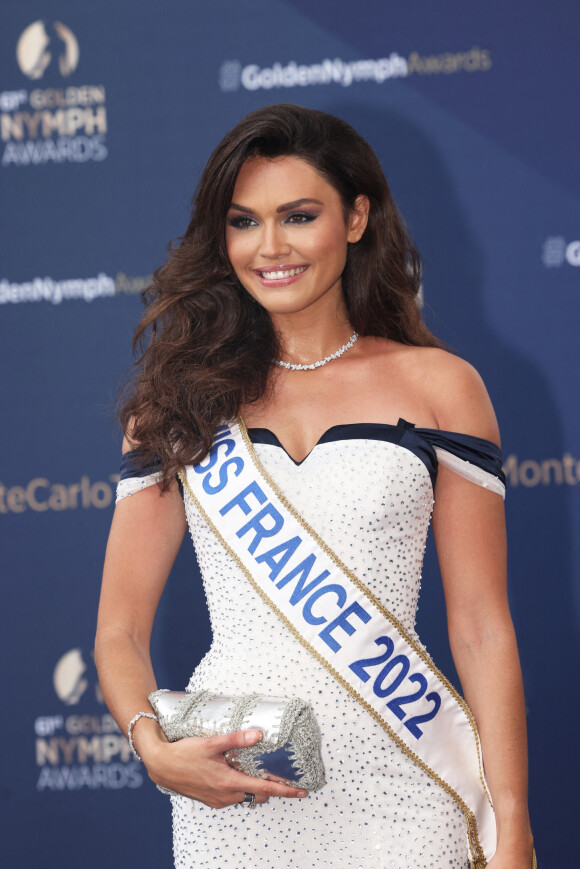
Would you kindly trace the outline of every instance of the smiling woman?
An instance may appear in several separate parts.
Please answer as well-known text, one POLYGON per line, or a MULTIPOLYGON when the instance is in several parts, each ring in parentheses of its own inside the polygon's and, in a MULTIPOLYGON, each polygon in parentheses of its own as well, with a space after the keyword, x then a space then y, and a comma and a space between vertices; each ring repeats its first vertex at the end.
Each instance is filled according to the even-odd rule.
POLYGON ((156 272, 148 296, 148 306, 135 335, 134 347, 146 347, 135 388, 121 410, 121 426, 132 431, 148 461, 163 455, 161 473, 168 484, 180 467, 207 454, 216 427, 268 392, 272 384, 272 360, 283 358, 306 362, 322 359, 343 345, 351 333, 388 338, 406 345, 437 347, 442 346, 423 323, 417 303, 421 279, 421 260, 408 234, 373 149, 346 122, 325 113, 282 105, 254 112, 229 132, 208 160, 197 191, 190 224, 165 265, 156 272), (293 305, 291 290, 280 292, 278 271, 294 271, 305 266, 303 279, 290 274, 298 299, 300 283, 323 298, 335 283, 334 291, 316 308, 322 315, 333 307, 333 329, 321 343, 307 327, 311 311, 299 317, 290 333, 283 336, 271 304, 293 305), (158 330, 163 322, 163 340, 149 342, 150 329, 158 330), (160 395, 172 396, 170 401, 159 400, 160 395), (276 183, 272 192, 262 186, 276 183), (258 238, 262 249, 255 253, 258 238))
POLYGON ((281 104, 257 110, 235 127, 216 148, 203 172, 190 225, 154 279, 134 342, 145 347, 121 414, 125 453, 106 559, 95 652, 104 698, 158 785, 172 793, 175 862, 178 867, 339 867, 430 867, 530 869, 532 843, 527 812, 525 727, 521 677, 506 592, 504 490, 497 424, 485 387, 472 367, 444 350, 422 321, 417 303, 421 265, 372 148, 345 122, 321 112, 281 104), (208 597, 214 642, 187 685, 211 711, 210 694, 296 697, 310 705, 319 726, 327 784, 309 794, 298 786, 303 768, 292 785, 276 776, 250 777, 228 763, 238 752, 262 750, 251 705, 229 734, 168 741, 147 699, 156 687, 148 646, 158 601, 188 525, 193 538, 208 597), (414 631, 422 558, 431 513, 445 591, 450 641, 465 700, 432 662, 414 631))
POLYGON ((239 172, 227 221, 226 240, 228 257, 242 286, 272 315, 303 313, 309 319, 331 308, 335 311, 343 306, 341 277, 346 264, 347 244, 359 242, 367 223, 369 204, 367 196, 358 196, 346 219, 340 195, 324 178, 302 159, 289 156, 275 158, 255 157, 247 161, 239 172), (292 201, 298 191, 305 194, 292 201))

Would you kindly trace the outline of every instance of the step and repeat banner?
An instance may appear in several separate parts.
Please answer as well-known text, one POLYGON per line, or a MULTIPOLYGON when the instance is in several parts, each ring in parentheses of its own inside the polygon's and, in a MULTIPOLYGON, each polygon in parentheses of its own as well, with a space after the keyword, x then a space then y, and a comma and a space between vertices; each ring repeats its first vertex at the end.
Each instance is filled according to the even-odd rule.
MULTIPOLYGON (((187 222, 190 199, 208 155, 224 133, 248 111, 273 102, 293 102, 335 113, 352 123, 374 146, 425 259, 425 315, 433 330, 481 370, 501 424, 507 484, 510 600, 519 637, 527 696, 531 762, 531 809, 541 866, 571 866, 576 857, 578 752, 564 749, 578 722, 580 443, 577 352, 580 305, 580 230, 577 96, 580 8, 573 0, 492 2, 363 0, 245 0, 77 3, 72 0, 5 0, 0 11, 0 318, 2 437, 0 496, 3 678, 1 816, 6 864, 13 867, 171 866, 169 801, 156 791, 102 702, 92 652, 103 553, 112 512, 120 449, 115 404, 121 380, 131 364, 130 339, 141 310, 140 293, 187 222)), ((153 652, 160 685, 183 686, 210 642, 207 612, 190 542, 186 541, 164 595, 154 634, 153 652)), ((440 580, 431 544, 425 567, 418 629, 442 669, 453 673, 446 639, 440 580)))

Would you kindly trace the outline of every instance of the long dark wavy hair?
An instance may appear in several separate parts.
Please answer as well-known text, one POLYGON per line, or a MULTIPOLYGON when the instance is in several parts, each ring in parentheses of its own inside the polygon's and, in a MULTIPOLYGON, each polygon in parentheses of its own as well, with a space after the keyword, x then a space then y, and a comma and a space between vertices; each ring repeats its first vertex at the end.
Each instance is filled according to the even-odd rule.
POLYGON ((254 402, 266 393, 273 360, 279 357, 278 339, 267 311, 244 290, 229 263, 225 240, 226 217, 240 168, 248 158, 294 156, 310 164, 339 193, 346 216, 361 193, 370 199, 369 222, 359 243, 349 244, 342 285, 350 325, 361 335, 390 338, 408 345, 442 346, 422 321, 417 300, 421 277, 421 260, 392 197, 378 159, 369 144, 347 123, 330 114, 283 103, 251 112, 224 137, 209 159, 195 194, 192 216, 184 236, 171 245, 166 263, 154 273, 152 284, 144 294, 146 309, 134 335, 133 348, 138 355, 135 375, 122 400, 119 422, 146 458, 162 458, 165 486, 182 465, 201 460, 208 452, 216 426, 235 417, 242 404, 254 402))

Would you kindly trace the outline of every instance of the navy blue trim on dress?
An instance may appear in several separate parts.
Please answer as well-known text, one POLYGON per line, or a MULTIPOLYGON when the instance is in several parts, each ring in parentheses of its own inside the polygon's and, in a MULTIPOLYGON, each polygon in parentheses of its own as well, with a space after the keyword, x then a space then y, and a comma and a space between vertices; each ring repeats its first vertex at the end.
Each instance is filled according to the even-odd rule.
MULTIPOLYGON (((429 472, 434 487, 436 481, 438 464, 435 448, 440 448, 460 458, 495 476, 505 484, 500 447, 492 442, 472 435, 417 427, 401 418, 396 425, 381 423, 358 423, 335 425, 325 431, 313 448, 321 444, 347 440, 375 440, 396 444, 409 450, 421 460, 429 472)), ((155 459, 147 465, 140 465, 140 451, 136 449, 123 454, 121 462, 121 479, 143 477, 161 470, 161 459, 155 459)), ((298 467, 311 455, 297 462, 286 450, 275 434, 267 428, 248 428, 248 434, 253 444, 267 444, 281 448, 298 467)))
MULTIPOLYGON (((324 432, 313 449, 320 444, 353 439, 377 440, 396 444, 410 450, 425 464, 434 486, 436 480, 438 464, 435 447, 441 448, 495 476, 505 485, 505 476, 502 469, 501 451, 497 445, 490 441, 466 434, 423 428, 416 429, 414 424, 400 418, 397 425, 378 423, 359 423, 336 425, 324 432)), ((297 462, 286 450, 275 434, 271 430, 264 428, 249 428, 248 432, 252 443, 273 445, 282 448, 296 465, 301 465, 310 455, 297 462)))
MULTIPOLYGON (((161 471, 162 467, 161 459, 157 457, 147 464, 141 464, 141 450, 135 449, 129 451, 122 455, 120 467, 120 480, 135 478, 141 478, 157 472, 161 471)), ((183 498, 183 485, 180 479, 176 476, 179 491, 183 498)))
POLYGON ((141 464, 141 452, 138 448, 129 451, 122 455, 120 467, 120 480, 143 477, 160 471, 162 466, 161 458, 155 457, 149 464, 141 464))
MULTIPOLYGON (((324 432, 313 449, 322 444, 348 440, 374 440, 397 444, 409 448, 412 452, 416 453, 426 466, 433 480, 435 479, 437 462, 434 451, 422 446, 420 442, 411 447, 401 442, 407 438, 408 424, 395 426, 390 424, 376 423, 354 423, 333 426, 324 432)), ((310 453, 300 461, 296 461, 286 450, 275 434, 266 428, 249 428, 248 433, 253 444, 269 444, 282 448, 296 465, 301 465, 308 457, 310 453)), ((405 422, 400 419, 399 423, 405 422)))
POLYGON ((413 428, 412 432, 418 436, 426 439, 433 448, 440 448, 466 461, 495 476, 505 485, 506 479, 502 466, 502 453, 500 447, 491 441, 474 436, 460 433, 439 430, 419 428, 413 428))

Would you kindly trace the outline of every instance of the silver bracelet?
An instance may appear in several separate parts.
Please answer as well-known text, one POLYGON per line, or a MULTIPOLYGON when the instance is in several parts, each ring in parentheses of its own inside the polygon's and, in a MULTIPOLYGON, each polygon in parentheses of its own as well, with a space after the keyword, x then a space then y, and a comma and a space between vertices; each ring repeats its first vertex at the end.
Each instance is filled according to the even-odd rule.
POLYGON ((157 721, 159 720, 155 714, 147 712, 138 712, 129 723, 127 735, 130 747, 136 759, 142 762, 142 759, 136 750, 133 741, 132 731, 135 724, 141 718, 148 718, 157 721))

